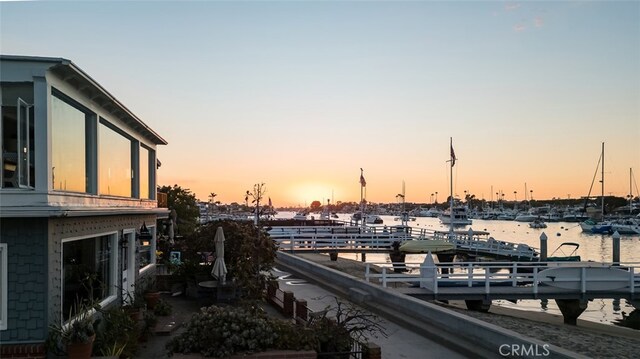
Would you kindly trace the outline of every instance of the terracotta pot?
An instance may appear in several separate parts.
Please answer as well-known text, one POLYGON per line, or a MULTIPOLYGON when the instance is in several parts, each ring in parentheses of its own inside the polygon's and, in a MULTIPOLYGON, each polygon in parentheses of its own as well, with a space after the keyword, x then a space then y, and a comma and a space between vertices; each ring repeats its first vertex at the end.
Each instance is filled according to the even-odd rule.
POLYGON ((148 308, 150 309, 154 309, 160 297, 160 293, 158 292, 149 292, 144 295, 145 300, 148 308))
POLYGON ((94 333, 89 339, 88 343, 69 343, 67 346, 67 354, 70 359, 89 359, 91 358, 93 343, 95 339, 96 335, 94 333))

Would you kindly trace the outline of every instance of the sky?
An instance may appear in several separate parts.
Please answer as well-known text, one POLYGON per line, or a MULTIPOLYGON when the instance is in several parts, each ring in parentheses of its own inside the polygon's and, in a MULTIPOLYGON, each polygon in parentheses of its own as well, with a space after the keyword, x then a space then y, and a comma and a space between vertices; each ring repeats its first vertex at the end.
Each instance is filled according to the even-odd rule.
MULTIPOLYGON (((360 201, 360 168, 364 169, 367 201, 395 202, 404 180, 406 201, 426 203, 445 200, 449 192, 450 137, 457 159, 453 171, 454 193, 463 198, 466 192, 490 201, 500 191, 509 199, 574 198, 587 195, 605 142, 605 193, 620 196, 629 195, 630 167, 637 183, 640 176, 640 1, 607 1, 504 2, 462 1, 272 1, 248 2, 170 1, 0 2, 0 50, 2 54, 62 57, 73 61, 170 143, 159 148, 158 184, 188 187, 202 201, 213 191, 223 203, 244 201, 244 192, 263 182, 275 206, 308 205, 314 200, 360 201)), ((601 192, 597 181, 592 194, 601 192)))

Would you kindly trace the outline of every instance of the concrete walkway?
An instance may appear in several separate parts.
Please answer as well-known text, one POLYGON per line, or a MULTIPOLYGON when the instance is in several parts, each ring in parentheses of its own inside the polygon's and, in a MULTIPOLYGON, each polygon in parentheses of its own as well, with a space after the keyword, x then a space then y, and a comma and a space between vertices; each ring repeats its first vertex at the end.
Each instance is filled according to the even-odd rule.
MULTIPOLYGON (((384 322, 384 326, 388 337, 378 336, 378 338, 370 338, 372 342, 378 344, 382 349, 382 357, 385 359, 394 359, 401 358, 405 359, 422 358, 445 358, 450 359, 463 358, 467 357, 451 348, 400 326, 383 318, 384 322)), ((291 291, 297 299, 303 299, 307 301, 307 305, 311 311, 320 311, 324 310, 328 307, 335 307, 336 303, 334 294, 314 284, 296 277, 286 272, 279 270, 275 268, 274 273, 278 278, 280 289, 284 291, 291 291)), ((349 302, 344 299, 340 299, 341 302, 349 302)))

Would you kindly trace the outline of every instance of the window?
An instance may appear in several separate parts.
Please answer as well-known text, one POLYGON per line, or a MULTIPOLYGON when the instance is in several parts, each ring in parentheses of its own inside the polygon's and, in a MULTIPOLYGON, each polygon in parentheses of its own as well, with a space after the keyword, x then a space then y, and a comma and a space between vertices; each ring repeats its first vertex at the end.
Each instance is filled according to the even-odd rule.
POLYGON ((7 330, 7 310, 8 280, 7 269, 8 271, 7 260, 8 262, 7 249, 7 244, 0 244, 0 330, 7 330))
POLYGON ((148 227, 148 229, 151 234, 152 239, 148 241, 143 240, 138 244, 140 245, 138 259, 139 257, 139 267, 140 273, 149 266, 156 263, 156 231, 155 227, 148 227))
POLYGON ((149 175, 150 171, 150 150, 143 146, 140 146, 140 158, 139 171, 140 199, 148 199, 152 198, 150 192, 150 179, 149 175))
POLYGON ((4 188, 31 188, 35 187, 34 166, 34 126, 33 105, 28 104, 27 101, 32 101, 33 87, 22 85, 2 85, 4 104, 1 108, 1 114, 0 127, 2 154, 0 169, 2 181, 0 186, 4 188))
POLYGON ((52 156, 52 177, 53 189, 57 190, 79 192, 88 192, 89 185, 86 158, 87 160, 87 128, 87 123, 90 118, 91 114, 57 91, 53 91, 51 110, 52 122, 51 126, 52 156))
POLYGON ((70 311, 77 302, 103 302, 115 295, 116 265, 116 246, 117 236, 113 234, 94 237, 63 240, 62 249, 62 258, 63 262, 62 275, 62 314, 64 322, 69 320, 70 311))
POLYGON ((99 194, 128 197, 132 197, 132 143, 130 139, 124 136, 114 129, 114 127, 107 122, 101 119, 101 123, 98 136, 99 146, 98 152, 99 160, 99 194))

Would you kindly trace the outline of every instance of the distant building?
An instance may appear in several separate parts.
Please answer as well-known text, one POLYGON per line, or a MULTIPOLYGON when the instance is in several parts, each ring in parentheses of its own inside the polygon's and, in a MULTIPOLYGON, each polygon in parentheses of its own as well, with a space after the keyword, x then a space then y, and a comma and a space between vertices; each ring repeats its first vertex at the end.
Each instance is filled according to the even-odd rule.
POLYGON ((52 58, 0 55, 1 120, 0 125, 2 156, 0 168, 0 288, 0 357, 19 348, 35 348, 38 355, 47 337, 49 325, 74 320, 68 317, 74 300, 91 298, 104 306, 119 305, 127 291, 131 291, 140 278, 155 273, 156 220, 168 216, 167 208, 158 208, 156 189, 156 146, 168 143, 73 62, 62 58, 52 58), (146 235, 139 235, 144 223, 150 232, 146 235))

